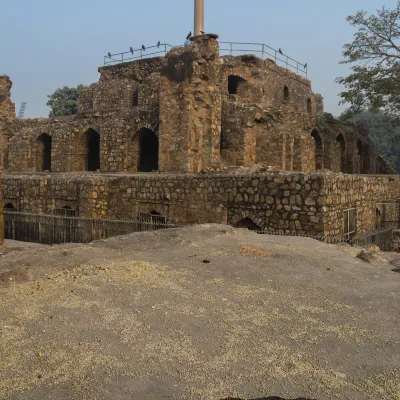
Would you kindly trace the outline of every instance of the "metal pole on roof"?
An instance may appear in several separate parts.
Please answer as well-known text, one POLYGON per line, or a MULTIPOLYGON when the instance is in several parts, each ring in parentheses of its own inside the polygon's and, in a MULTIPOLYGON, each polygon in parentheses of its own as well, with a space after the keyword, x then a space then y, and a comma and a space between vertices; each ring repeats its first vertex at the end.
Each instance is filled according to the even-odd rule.
POLYGON ((197 36, 203 34, 200 32, 204 32, 204 0, 195 0, 194 5, 195 10, 194 11, 194 36, 197 36))

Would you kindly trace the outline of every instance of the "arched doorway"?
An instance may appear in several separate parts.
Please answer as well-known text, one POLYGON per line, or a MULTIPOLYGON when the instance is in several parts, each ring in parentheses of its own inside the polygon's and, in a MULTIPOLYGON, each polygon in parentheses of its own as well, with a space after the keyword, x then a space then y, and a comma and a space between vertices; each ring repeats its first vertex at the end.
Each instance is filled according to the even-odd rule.
POLYGON ((258 226, 258 225, 253 222, 253 220, 247 217, 238 222, 235 226, 237 228, 245 228, 254 231, 258 231, 262 229, 258 226))
POLYGON ((12 203, 7 203, 3 208, 5 211, 10 212, 15 212, 16 210, 16 209, 12 203))
POLYGON ((86 133, 86 146, 87 150, 86 152, 87 156, 86 169, 88 171, 96 171, 100 169, 100 137, 99 133, 92 129, 89 129, 86 133))
POLYGON ((229 94, 235 94, 233 95, 239 94, 240 90, 240 88, 246 81, 245 79, 235 75, 230 75, 228 78, 228 90, 229 94))
POLYGON ((336 139, 336 140, 340 145, 340 172, 346 172, 346 143, 344 138, 342 134, 339 134, 336 139))
POLYGON ((323 168, 323 144, 321 136, 317 129, 314 129, 311 135, 314 139, 315 153, 315 170, 319 170, 323 168))
POLYGON ((139 137, 139 155, 138 172, 152 172, 158 170, 159 148, 158 139, 157 135, 151 130, 146 128, 142 128, 138 133, 139 137))
POLYGON ((51 171, 51 157, 52 139, 50 135, 43 133, 38 137, 36 142, 37 144, 37 171, 43 172, 44 171, 51 171))

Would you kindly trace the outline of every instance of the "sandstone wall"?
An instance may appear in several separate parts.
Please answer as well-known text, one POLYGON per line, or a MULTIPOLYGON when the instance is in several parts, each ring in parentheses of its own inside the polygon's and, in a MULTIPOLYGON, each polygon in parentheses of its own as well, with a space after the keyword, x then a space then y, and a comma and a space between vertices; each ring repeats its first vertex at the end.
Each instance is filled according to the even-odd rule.
POLYGON ((196 173, 206 168, 220 166, 221 103, 221 94, 219 86, 220 63, 219 56, 219 46, 216 38, 205 35, 195 38, 191 46, 171 51, 167 56, 168 64, 161 70, 160 91, 160 172, 177 172, 196 173))
POLYGON ((56 208, 68 206, 76 210, 79 216, 88 217, 129 219, 137 216, 139 212, 148 212, 155 211, 165 216, 171 223, 226 223, 236 226, 248 218, 260 228, 289 233, 320 235, 331 237, 343 237, 343 210, 353 207, 357 207, 357 231, 361 233, 372 229, 376 219, 376 210, 382 202, 400 201, 400 176, 380 177, 367 177, 320 173, 299 174, 291 173, 268 173, 270 174, 246 175, 92 175, 61 174, 57 175, 20 175, 8 174, 3 177, 3 204, 11 203, 18 211, 50 213, 56 208))

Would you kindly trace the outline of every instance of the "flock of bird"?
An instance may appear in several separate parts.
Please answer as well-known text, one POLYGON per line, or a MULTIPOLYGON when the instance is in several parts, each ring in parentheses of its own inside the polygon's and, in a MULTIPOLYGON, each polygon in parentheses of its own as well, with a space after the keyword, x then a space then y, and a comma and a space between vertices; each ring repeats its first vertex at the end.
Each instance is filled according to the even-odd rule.
MULTIPOLYGON (((190 31, 186 38, 187 42, 192 36, 192 32, 190 31)), ((141 51, 146 51, 146 49, 145 45, 142 45, 141 49, 143 50, 141 51)), ((278 50, 281 55, 285 55, 280 47, 279 50, 278 50)), ((133 56, 134 52, 134 51, 132 47, 130 47, 130 51, 133 56)), ((158 40, 157 46, 158 48, 161 46, 161 42, 159 41, 158 40)), ((304 69, 307 69, 308 64, 307 63, 303 65, 304 69)), ((111 58, 112 56, 110 52, 108 52, 108 57, 111 58)), ((200 31, 201 34, 205 34, 205 32, 204 31, 200 31)))

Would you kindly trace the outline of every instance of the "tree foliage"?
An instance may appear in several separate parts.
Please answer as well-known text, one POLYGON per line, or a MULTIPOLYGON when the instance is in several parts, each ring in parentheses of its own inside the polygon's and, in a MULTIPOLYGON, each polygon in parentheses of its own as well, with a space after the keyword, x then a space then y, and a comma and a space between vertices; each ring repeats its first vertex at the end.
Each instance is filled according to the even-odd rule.
POLYGON ((62 88, 57 89, 52 95, 48 95, 48 99, 47 106, 50 107, 49 117, 61 116, 65 116, 77 114, 78 92, 79 88, 83 86, 79 84, 77 88, 71 88, 66 86, 62 88))
POLYGON ((345 78, 341 77, 336 80, 345 86, 346 90, 341 93, 341 104, 350 104, 347 114, 357 114, 363 110, 382 111, 389 116, 391 122, 399 123, 400 119, 400 0, 399 0, 395 9, 391 10, 384 7, 374 15, 369 15, 364 11, 360 11, 346 19, 356 30, 353 42, 344 46, 343 58, 342 64, 352 64, 350 75, 345 78))

